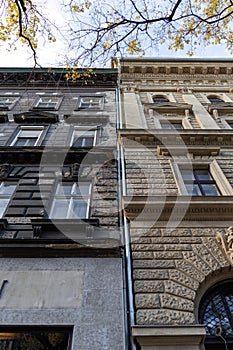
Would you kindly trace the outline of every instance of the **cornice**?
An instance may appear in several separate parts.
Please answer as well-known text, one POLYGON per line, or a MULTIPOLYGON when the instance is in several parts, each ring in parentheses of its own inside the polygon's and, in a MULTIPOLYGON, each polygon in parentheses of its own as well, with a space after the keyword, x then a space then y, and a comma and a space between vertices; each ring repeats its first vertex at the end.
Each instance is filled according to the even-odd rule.
POLYGON ((216 75, 221 75, 221 78, 226 78, 233 74, 233 61, 219 60, 164 60, 148 60, 139 60, 126 60, 122 59, 121 62, 121 78, 124 80, 130 77, 133 79, 140 76, 144 76, 148 78, 156 76, 165 77, 169 76, 174 77, 179 77, 181 80, 181 75, 187 77, 197 78, 201 76, 211 77, 216 80, 216 75))
POLYGON ((180 130, 152 129, 149 130, 145 129, 119 129, 119 135, 120 141, 124 147, 135 147, 135 142, 143 145, 149 147, 157 147, 160 149, 164 148, 172 150, 173 147, 178 149, 183 147, 183 152, 190 148, 191 149, 197 149, 204 146, 206 150, 210 150, 217 151, 220 146, 233 148, 233 132, 231 129, 227 130, 209 130, 205 129, 196 130, 198 129, 180 130), (184 144, 188 148, 184 150, 184 144))
POLYGON ((86 73, 81 69, 76 69, 76 72, 80 74, 80 78, 73 82, 67 79, 66 75, 68 71, 64 68, 0 68, 0 76, 1 86, 33 87, 38 86, 44 86, 75 87, 82 86, 87 87, 94 86, 116 86, 117 82, 118 73, 117 69, 110 69, 106 68, 100 69, 93 69, 90 74, 90 77, 86 78, 84 74, 82 78, 82 73, 86 73))
POLYGON ((61 160, 63 160, 65 164, 69 164, 76 163, 80 164, 86 155, 88 154, 86 161, 90 164, 94 164, 101 163, 107 161, 111 159, 115 159, 115 151, 113 147, 100 147, 88 148, 62 147, 39 146, 23 147, 8 147, 2 146, 0 149, 0 164, 8 163, 11 164, 40 164, 42 158, 43 156, 43 162, 49 164, 61 164, 61 160))
POLYGON ((146 220, 147 221, 160 221, 169 220, 172 216, 174 220, 183 221, 213 221, 217 220, 220 221, 231 220, 233 213, 233 196, 211 196, 205 197, 201 196, 166 196, 165 198, 161 198, 161 196, 141 196, 131 197, 125 196, 123 199, 123 207, 126 217, 130 220, 135 220, 140 214, 140 221, 146 220))

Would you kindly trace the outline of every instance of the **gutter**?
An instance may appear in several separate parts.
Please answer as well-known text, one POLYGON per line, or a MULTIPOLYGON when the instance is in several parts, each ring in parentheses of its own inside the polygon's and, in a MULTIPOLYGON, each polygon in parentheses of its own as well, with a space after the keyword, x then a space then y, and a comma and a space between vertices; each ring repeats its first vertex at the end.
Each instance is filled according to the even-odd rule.
MULTIPOLYGON (((117 151, 118 173, 118 198, 120 218, 120 226, 124 248, 122 252, 123 264, 123 279, 124 285, 125 307, 125 313, 126 319, 125 323, 126 329, 126 349, 136 350, 136 345, 132 336, 132 328, 135 324, 135 315, 133 294, 132 273, 132 267, 131 256, 130 243, 129 224, 127 219, 123 213, 122 208, 122 196, 126 196, 126 177, 124 157, 124 153, 122 145, 121 146, 117 140, 117 151)), ((120 64, 118 64, 118 72, 117 97, 117 124, 116 122, 117 132, 122 129, 122 110, 120 84, 120 64)))

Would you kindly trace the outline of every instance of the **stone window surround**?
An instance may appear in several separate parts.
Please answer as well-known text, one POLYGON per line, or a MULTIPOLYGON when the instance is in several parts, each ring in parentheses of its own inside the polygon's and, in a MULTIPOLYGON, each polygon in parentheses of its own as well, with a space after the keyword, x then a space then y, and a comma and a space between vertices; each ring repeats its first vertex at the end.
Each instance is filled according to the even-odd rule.
POLYGON ((70 146, 72 146, 74 141, 75 134, 78 130, 80 132, 80 136, 83 137, 85 137, 85 133, 91 131, 95 132, 94 133, 94 138, 92 146, 95 146, 97 144, 100 130, 101 126, 82 125, 83 126, 74 126, 74 129, 71 138, 70 142, 70 146))
POLYGON ((173 102, 176 103, 176 99, 174 97, 172 93, 168 92, 155 92, 157 93, 152 92, 148 92, 147 95, 149 104, 150 103, 154 103, 153 101, 153 97, 159 96, 163 96, 165 98, 169 100, 169 102, 173 102))
MULTIPOLYGON (((37 95, 39 95, 33 104, 32 109, 52 110, 58 110, 62 101, 63 97, 62 95, 59 95, 55 93, 53 94, 41 93, 37 95), (49 98, 51 101, 52 105, 48 106, 45 105, 44 107, 43 105, 41 106, 39 105, 42 100, 43 103, 43 98, 49 98), (53 101, 54 99, 54 103, 53 101)), ((51 103, 48 100, 47 104, 51 103)))
MULTIPOLYGON (((21 132, 24 131, 40 131, 39 135, 38 133, 36 144, 35 142, 34 146, 39 146, 44 138, 45 134, 47 130, 47 128, 43 126, 19 126, 16 130, 16 134, 10 144, 10 146, 14 146, 20 136, 21 132)), ((29 137, 30 139, 30 136, 29 137)))
POLYGON ((0 102, 0 110, 11 110, 15 105, 20 98, 19 94, 17 93, 7 93, 3 94, 0 94, 0 100, 3 99, 7 100, 3 103, 2 107, 0 102), (6 101, 9 99, 11 101, 6 101))
POLYGON ((100 111, 104 109, 104 102, 105 96, 102 94, 81 94, 76 98, 73 99, 77 99, 77 103, 75 109, 75 111, 90 111, 88 110, 94 111, 92 110, 100 111), (83 101, 83 99, 89 99, 89 105, 87 106, 82 106, 83 103, 88 104, 88 102, 83 101), (95 103, 92 107, 91 100, 95 99, 98 100, 98 104, 95 103))
POLYGON ((180 195, 187 195, 189 196, 180 171, 180 167, 185 166, 187 166, 189 169, 194 167, 197 168, 201 167, 202 168, 208 168, 216 184, 219 189, 222 196, 228 196, 228 195, 232 196, 233 194, 233 189, 216 160, 210 161, 196 161, 180 160, 176 161, 170 160, 170 163, 171 167, 180 195))
MULTIPOLYGON (((166 118, 162 116, 159 118, 154 116, 154 123, 156 128, 163 129, 162 124, 168 122, 172 124, 173 123, 181 123, 184 130, 185 129, 193 129, 193 128, 189 120, 189 118, 188 116, 184 116, 183 118, 179 116, 180 117, 169 118, 171 117, 166 118)), ((153 114, 153 111, 152 112, 153 114)))
POLYGON ((233 103, 233 100, 230 98, 229 97, 226 93, 219 93, 211 92, 207 92, 205 93, 201 93, 202 97, 205 102, 205 103, 210 104, 211 104, 211 103, 208 98, 208 96, 215 97, 220 99, 224 102, 229 102, 233 103))

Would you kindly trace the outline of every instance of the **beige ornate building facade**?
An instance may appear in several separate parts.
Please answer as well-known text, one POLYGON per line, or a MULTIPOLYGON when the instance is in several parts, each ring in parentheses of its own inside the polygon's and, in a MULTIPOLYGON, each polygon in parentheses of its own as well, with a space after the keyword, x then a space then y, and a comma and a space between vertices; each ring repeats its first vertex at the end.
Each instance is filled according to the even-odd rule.
POLYGON ((233 294, 232 251, 233 233, 232 227, 233 198, 233 61, 219 60, 173 59, 122 59, 120 64, 121 68, 121 103, 123 107, 119 120, 119 137, 121 156, 123 194, 122 203, 125 223, 126 243, 130 241, 131 252, 126 253, 128 269, 130 317, 133 340, 132 347, 144 350, 162 350, 233 349, 233 294))

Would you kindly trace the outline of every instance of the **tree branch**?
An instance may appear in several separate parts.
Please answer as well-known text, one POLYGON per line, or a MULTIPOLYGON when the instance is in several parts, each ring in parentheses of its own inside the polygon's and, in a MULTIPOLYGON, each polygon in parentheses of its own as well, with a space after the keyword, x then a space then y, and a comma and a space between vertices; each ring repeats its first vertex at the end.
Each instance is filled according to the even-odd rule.
POLYGON ((16 5, 18 10, 19 18, 18 22, 19 26, 19 37, 21 37, 25 40, 26 40, 29 46, 33 53, 33 57, 35 65, 36 67, 37 63, 37 59, 36 52, 31 42, 30 38, 23 33, 23 29, 22 22, 23 21, 22 16, 22 10, 23 9, 24 12, 26 12, 26 8, 23 0, 15 0, 16 5), (21 6, 22 8, 21 10, 21 6))

